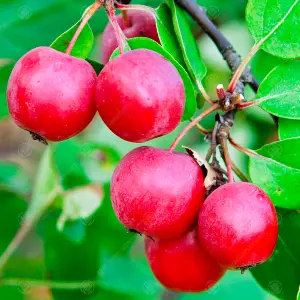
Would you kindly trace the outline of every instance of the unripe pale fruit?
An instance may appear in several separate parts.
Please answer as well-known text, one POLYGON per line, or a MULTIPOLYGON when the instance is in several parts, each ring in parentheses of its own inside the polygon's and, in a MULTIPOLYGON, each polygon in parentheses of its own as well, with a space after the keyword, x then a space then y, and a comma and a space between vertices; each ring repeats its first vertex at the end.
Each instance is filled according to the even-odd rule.
POLYGON ((198 229, 200 242, 219 264, 231 269, 249 267, 264 262, 270 257, 274 250, 278 234, 278 225, 276 211, 271 201, 265 192, 251 183, 238 182, 223 185, 208 196, 200 210, 198 229))
POLYGON ((199 242, 196 229, 194 228, 175 239, 165 240, 159 240, 155 241, 148 237, 145 238, 145 247, 147 258, 153 273, 156 277, 166 288, 179 292, 202 292, 209 289, 218 282, 225 272, 226 270, 219 266, 215 260, 207 253, 199 242))
POLYGON ((96 101, 99 114, 109 129, 122 139, 132 142, 144 142, 160 136, 165 135, 173 131, 180 122, 183 114, 185 101, 185 92, 183 82, 176 68, 167 60, 159 54, 150 50, 141 49, 128 52, 110 61, 101 72, 97 80, 96 95, 96 101))
POLYGON ((183 153, 172 153, 165 150, 148 147, 140 147, 128 153, 121 161, 114 172, 111 184, 111 197, 114 210, 121 223, 126 227, 147 235, 158 238, 170 238, 178 236, 188 229, 195 220, 205 196, 204 177, 201 169, 197 163, 189 156, 183 153))
POLYGON ((48 140, 53 141, 61 141, 76 135, 86 128, 95 114, 96 108, 94 100, 95 92, 95 87, 97 75, 89 63, 82 59, 76 58, 47 47, 38 47, 25 54, 16 64, 10 76, 7 89, 7 97, 9 110, 12 117, 18 126, 35 133, 48 140))
MULTIPOLYGON (((160 43, 157 31, 155 19, 149 12, 139 11, 127 11, 128 23, 124 22, 124 17, 121 13, 117 18, 118 23, 127 38, 142 37, 146 37, 156 41, 156 42, 160 43)), ((111 55, 118 45, 114 30, 110 22, 106 27, 104 31, 102 36, 101 59, 102 63, 106 64, 108 62, 111 55)))

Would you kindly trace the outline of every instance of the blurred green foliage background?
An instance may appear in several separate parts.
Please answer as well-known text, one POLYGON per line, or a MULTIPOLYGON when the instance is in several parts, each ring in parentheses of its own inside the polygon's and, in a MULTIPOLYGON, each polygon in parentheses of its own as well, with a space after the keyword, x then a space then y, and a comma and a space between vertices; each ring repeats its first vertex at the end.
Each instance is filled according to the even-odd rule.
MULTIPOLYGON (((60 300, 103 299, 148 300, 155 299, 205 300, 220 299, 272 299, 282 293, 282 283, 275 278, 267 284, 267 291, 263 290, 253 278, 250 272, 242 275, 238 272, 228 272, 218 285, 204 294, 187 295, 173 294, 165 291, 152 275, 145 260, 142 238, 126 232, 116 219, 112 210, 109 197, 109 184, 111 175, 120 158, 137 145, 120 140, 109 131, 97 116, 90 127, 78 137, 58 144, 55 153, 55 163, 62 180, 64 188, 69 189, 92 183, 102 186, 104 196, 100 206, 91 217, 67 221, 62 231, 57 229, 57 221, 61 213, 61 206, 57 205, 50 208, 4 268, 0 278, 0 300, 21 300, 56 299, 60 300)), ((45 0, 0 0, 0 180, 0 252, 2 253, 21 225, 30 199, 39 161, 45 146, 31 140, 28 133, 19 129, 13 124, 8 115, 5 92, 9 74, 16 60, 27 51, 37 46, 51 44, 56 37, 76 23, 85 9, 92 2, 87 0, 45 0)), ((208 14, 233 44, 243 57, 248 52, 253 42, 247 30, 244 19, 245 0, 198 0, 198 3, 206 7, 208 14)), ((276 129, 270 116, 256 107, 240 113, 232 132, 234 138, 246 147, 257 149, 268 141, 276 139, 276 129)), ((207 36, 191 21, 195 34, 198 38, 201 54, 209 71, 203 83, 211 96, 215 98, 215 88, 218 83, 228 84, 230 73, 218 50, 207 36)), ((260 51, 252 63, 253 72, 260 81, 280 60, 260 51)), ((108 22, 103 9, 94 16, 90 24, 98 40, 91 54, 91 59, 98 60, 102 30, 108 22)), ((200 134, 195 129, 185 139, 183 143, 204 154, 208 146, 200 134)), ((167 148, 180 128, 174 134, 146 143, 161 148, 167 148)), ((232 150, 234 162, 247 172, 247 158, 232 150)), ((132 3, 146 4, 155 7, 162 1, 156 0, 137 0, 132 3)), ((209 118, 202 123, 207 128, 213 127, 213 118, 209 118)), ((253 97, 252 92, 247 88, 247 98, 253 97)), ((88 198, 81 201, 88 202, 88 198)))

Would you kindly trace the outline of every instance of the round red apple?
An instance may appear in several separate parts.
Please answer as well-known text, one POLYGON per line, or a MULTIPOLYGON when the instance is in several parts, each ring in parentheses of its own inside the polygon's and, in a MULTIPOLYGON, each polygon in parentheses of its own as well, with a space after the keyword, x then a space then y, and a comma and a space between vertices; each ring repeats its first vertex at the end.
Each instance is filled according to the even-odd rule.
POLYGON ((25 54, 16 64, 9 78, 7 90, 7 97, 9 110, 12 117, 18 126, 22 128, 37 134, 47 140, 54 141, 61 141, 76 135, 86 128, 92 119, 96 112, 95 99, 95 87, 97 75, 89 63, 82 59, 76 58, 60 52, 48 47, 38 47, 25 54))
POLYGON ((145 238, 145 248, 148 261, 153 272, 157 279, 168 289, 180 292, 202 292, 209 289, 218 282, 225 272, 225 269, 219 266, 215 260, 209 255, 199 242, 197 234, 197 230, 194 228, 175 239, 165 240, 159 240, 155 241, 148 237, 145 238))
POLYGON ((278 225, 276 211, 271 201, 266 193, 251 183, 239 182, 222 185, 208 196, 200 210, 198 225, 200 242, 219 264, 231 269, 240 268, 246 268, 264 262, 270 257, 274 250, 278 234, 278 225))
POLYGON ((170 238, 179 236, 190 227, 197 217, 201 205, 204 200, 205 194, 204 179, 202 171, 198 164, 189 156, 183 153, 172 153, 165 150, 149 147, 140 147, 128 153, 121 161, 114 172, 111 183, 111 197, 114 210, 121 223, 128 228, 147 235, 158 238, 170 238))
POLYGON ((183 114, 185 101, 185 92, 183 82, 180 75, 177 70, 169 61, 159 54, 153 51, 144 49, 139 49, 128 52, 110 61, 102 70, 97 80, 96 95, 96 99, 98 111, 105 124, 109 127, 109 129, 122 139, 132 142, 144 142, 169 133, 175 129, 180 122, 183 114))

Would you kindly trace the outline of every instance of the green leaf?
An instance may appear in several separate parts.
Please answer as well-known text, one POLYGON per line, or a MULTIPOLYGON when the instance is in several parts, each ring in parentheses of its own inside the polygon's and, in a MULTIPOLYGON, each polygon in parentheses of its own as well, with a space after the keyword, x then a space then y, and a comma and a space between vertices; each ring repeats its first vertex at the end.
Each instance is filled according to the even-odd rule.
POLYGON ((34 219, 52 203, 55 197, 61 189, 57 172, 54 165, 53 158, 53 146, 51 143, 46 149, 43 155, 38 168, 36 175, 36 179, 33 190, 30 205, 26 213, 25 217, 25 221, 31 221, 34 219))
POLYGON ((167 4, 168 4, 170 8, 172 13, 173 25, 180 45, 183 52, 185 62, 188 68, 191 77, 196 80, 201 81, 206 74, 207 70, 201 58, 199 48, 192 32, 188 21, 184 11, 180 7, 175 4, 174 0, 167 0, 167 4))
POLYGON ((58 230, 63 231, 65 223, 68 221, 75 221, 81 219, 86 219, 90 217, 100 206, 102 202, 103 198, 103 191, 100 186, 95 184, 96 185, 90 185, 84 186, 70 190, 66 191, 63 195, 63 202, 62 213, 58 220, 57 226, 58 230))
MULTIPOLYGON (((127 40, 131 49, 149 49, 156 52, 160 54, 169 60, 176 68, 180 74, 182 78, 185 87, 186 99, 183 120, 187 120, 193 116, 196 110, 196 97, 195 90, 193 86, 192 82, 189 76, 182 66, 176 61, 174 59, 171 54, 166 51, 156 42, 150 39, 146 38, 135 38, 127 40)), ((116 49, 113 53, 110 59, 114 58, 120 54, 119 49, 116 49)))
MULTIPOLYGON (((0 32, 1 40, 0 57, 5 58, 17 59, 26 52, 37 46, 46 45, 50 45, 56 37, 66 30, 79 19, 86 8, 91 4, 91 0, 80 0, 76 1, 70 0, 56 0, 46 1, 26 0, 26 3, 22 0, 7 0, 0 2, 3 6, 0 10, 0 17, 1 23, 0 32)), ((90 23, 95 34, 99 34, 103 29, 107 23, 107 19, 105 16, 105 10, 101 10, 97 13, 97 17, 92 19, 90 23)))
MULTIPOLYGON (((70 54, 73 56, 84 59, 87 57, 92 49, 94 41, 94 36, 89 24, 86 24, 80 34, 77 40, 74 45, 70 54)), ((64 52, 66 51, 69 44, 81 22, 81 20, 80 19, 77 23, 68 30, 59 36, 50 46, 50 47, 59 51, 64 52)))
POLYGON ((185 63, 180 45, 177 39, 176 33, 175 33, 172 21, 172 15, 170 9, 166 3, 162 3, 157 10, 156 24, 160 40, 163 48, 172 55, 175 60, 182 66, 185 67, 185 63))
POLYGON ((132 259, 125 257, 117 257, 117 256, 109 259, 104 263, 100 271, 100 283, 103 288, 127 294, 137 294, 142 296, 151 293, 152 299, 156 299, 158 294, 162 289, 162 287, 154 277, 149 268, 146 262, 136 258, 132 259))
POLYGON ((271 258, 266 262, 252 269, 251 272, 255 278, 268 292, 281 299, 288 300, 292 300, 296 299, 300 282, 300 261, 299 257, 300 247, 299 239, 295 238, 295 236, 300 230, 300 215, 298 212, 294 212, 279 210, 278 212, 279 230, 279 234, 276 248, 271 258))
POLYGON ((300 101, 299 103, 300 95, 300 61, 291 61, 280 65, 272 70, 260 85, 257 95, 257 99, 265 97, 269 99, 261 103, 260 106, 265 110, 277 116, 285 118, 294 119, 300 119, 300 101))
POLYGON ((9 77, 14 65, 14 63, 12 62, 8 62, 7 64, 0 66, 0 118, 2 118, 8 116, 9 114, 7 103, 6 94, 6 90, 9 77))
POLYGON ((272 70, 276 67, 284 62, 284 60, 278 57, 272 55, 262 50, 259 50, 252 59, 251 62, 251 70, 256 79, 260 82, 262 82, 268 74, 272 70))
POLYGON ((300 209, 300 199, 298 196, 300 184, 300 156, 296 154, 300 152, 300 138, 294 138, 281 141, 266 145, 255 152, 265 157, 266 159, 258 158, 260 157, 250 157, 249 173, 253 183, 262 188, 270 197, 275 205, 279 207, 291 209, 300 209))
POLYGON ((246 18, 249 29, 256 42, 257 43, 267 36, 278 24, 279 26, 269 38, 262 44, 261 48, 267 52, 273 55, 285 58, 295 58, 300 56, 300 37, 298 33, 298 29, 300 26, 300 4, 299 0, 249 0, 246 9, 246 18))
POLYGON ((300 137, 300 120, 293 120, 289 119, 279 118, 279 128, 278 132, 279 134, 280 140, 288 139, 289 138, 300 137))

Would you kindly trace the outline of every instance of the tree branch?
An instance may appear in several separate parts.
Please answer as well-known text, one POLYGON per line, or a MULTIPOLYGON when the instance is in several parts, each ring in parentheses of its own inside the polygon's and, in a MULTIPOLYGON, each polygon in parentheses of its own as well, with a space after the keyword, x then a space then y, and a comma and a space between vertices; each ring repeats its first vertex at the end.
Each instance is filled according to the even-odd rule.
MULTIPOLYGON (((217 47, 233 73, 234 73, 240 64, 242 60, 240 55, 236 52, 232 45, 227 39, 219 30, 206 14, 205 9, 197 4, 194 0, 175 0, 175 2, 185 10, 202 28, 209 36, 213 41, 217 47)), ((258 90, 259 84, 251 73, 250 68, 246 68, 240 80, 244 83, 248 83, 255 92, 258 90)))

